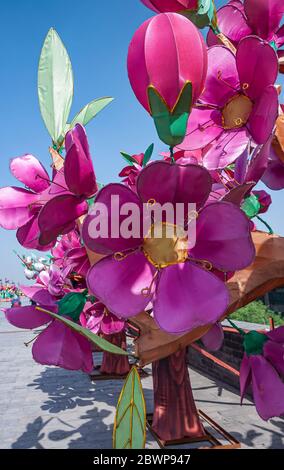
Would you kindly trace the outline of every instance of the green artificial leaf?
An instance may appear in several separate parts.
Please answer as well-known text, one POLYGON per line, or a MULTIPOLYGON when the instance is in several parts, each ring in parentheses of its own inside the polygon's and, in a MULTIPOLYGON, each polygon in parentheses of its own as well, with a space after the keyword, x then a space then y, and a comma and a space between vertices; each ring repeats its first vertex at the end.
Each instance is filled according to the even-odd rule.
POLYGON ((119 398, 116 413, 113 435, 113 449, 141 449, 145 448, 146 434, 146 410, 145 401, 139 374, 135 366, 131 370, 127 377, 119 398))
POLYGON ((120 153, 125 160, 126 160, 128 164, 132 166, 137 163, 135 159, 130 155, 124 152, 120 152, 120 153))
POLYGON ((261 208, 261 205, 258 198, 253 194, 252 193, 249 197, 245 198, 245 199, 241 207, 242 209, 250 219, 251 219, 258 215, 259 212, 261 208))
POLYGON ((265 343, 269 340, 268 336, 262 333, 255 331, 250 331, 249 333, 245 334, 243 343, 245 351, 248 356, 253 355, 261 355, 263 354, 263 350, 265 343))
POLYGON ((197 27, 201 29, 215 23, 216 11, 214 0, 199 0, 199 5, 198 10, 192 11, 188 10, 182 14, 192 21, 197 27))
POLYGON ((184 139, 186 132, 188 120, 192 104, 192 85, 190 82, 186 82, 174 108, 171 111, 155 87, 151 86, 148 87, 148 97, 151 111, 159 137, 162 141, 171 147, 173 147, 181 143, 184 139))
POLYGON ((38 72, 38 95, 41 114, 48 131, 54 143, 56 144, 65 130, 73 99, 73 77, 71 61, 65 48, 59 36, 55 30, 51 28, 48 33, 44 42, 40 57, 38 72))
POLYGON ((152 156, 154 148, 154 144, 151 144, 147 149, 145 152, 143 162, 143 166, 146 166, 147 164, 150 160, 152 156))
POLYGON ((85 126, 100 112, 108 105, 113 101, 113 98, 109 97, 105 97, 105 98, 96 99, 91 102, 84 107, 75 117, 72 121, 70 125, 71 130, 78 123, 84 126, 85 126))
POLYGON ((110 343, 104 339, 78 324, 73 322, 73 321, 54 313, 40 307, 36 307, 36 309, 44 313, 61 322, 83 336, 104 351, 115 354, 126 356, 133 356, 121 348, 110 343))
POLYGON ((87 300, 88 290, 86 290, 82 293, 78 292, 71 292, 67 294, 61 299, 57 302, 58 306, 58 311, 59 315, 67 316, 71 318, 75 321, 78 321, 81 314, 83 310, 87 300))

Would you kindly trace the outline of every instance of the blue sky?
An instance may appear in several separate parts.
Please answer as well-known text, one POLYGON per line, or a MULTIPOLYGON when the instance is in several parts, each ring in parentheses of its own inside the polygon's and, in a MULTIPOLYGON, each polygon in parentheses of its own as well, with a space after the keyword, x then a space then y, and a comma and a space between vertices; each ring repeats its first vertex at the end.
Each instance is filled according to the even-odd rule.
MULTIPOLYGON (((152 120, 136 100, 128 81, 126 67, 127 48, 132 36, 140 24, 153 14, 137 0, 83 0, 79 2, 72 0, 1 0, 0 34, 0 58, 1 68, 0 81, 1 125, 0 156, 1 160, 0 187, 17 183, 9 173, 9 159, 27 153, 31 153, 38 157, 47 168, 50 163, 48 151, 50 140, 40 115, 37 96, 37 67, 41 47, 48 30, 52 26, 56 29, 66 46, 72 61, 75 80, 75 91, 71 115, 73 115, 92 99, 103 96, 113 96, 116 100, 87 127, 88 136, 98 179, 102 183, 116 180, 123 163, 119 153, 121 149, 133 154, 145 150, 150 143, 154 142, 156 155, 166 148, 158 141, 152 120)), ((24 277, 20 263, 13 253, 14 248, 20 253, 24 252, 16 241, 15 232, 8 232, 0 229, 0 278, 7 277, 16 281, 23 281, 24 277)), ((276 232, 284 235, 284 227, 282 203, 283 197, 282 193, 273 193, 274 202, 267 219, 272 225, 276 232)), ((216 0, 217 7, 227 2, 216 0)))

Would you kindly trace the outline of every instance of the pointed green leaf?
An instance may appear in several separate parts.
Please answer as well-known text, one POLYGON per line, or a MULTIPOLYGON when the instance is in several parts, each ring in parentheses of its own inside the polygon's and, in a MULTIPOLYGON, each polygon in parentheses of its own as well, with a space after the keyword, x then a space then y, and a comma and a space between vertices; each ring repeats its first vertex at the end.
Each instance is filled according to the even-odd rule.
POLYGON ((130 155, 124 152, 120 152, 120 153, 125 160, 126 160, 129 165, 133 165, 133 164, 137 163, 135 159, 130 155))
POLYGON ((145 448, 146 434, 146 410, 145 401, 140 378, 136 367, 133 367, 127 377, 119 398, 116 413, 113 435, 113 445, 114 449, 141 449, 145 448))
POLYGON ((150 160, 152 156, 154 148, 154 144, 151 144, 147 149, 145 152, 143 162, 143 166, 146 166, 147 164, 150 160))
POLYGON ((113 98, 109 97, 105 97, 105 98, 96 99, 91 102, 84 107, 75 117, 72 121, 69 128, 73 128, 78 123, 84 126, 85 126, 100 112, 109 104, 113 101, 113 98))
POLYGON ((54 143, 56 143, 64 131, 69 115, 73 97, 73 77, 71 61, 65 48, 59 36, 55 30, 51 28, 48 33, 44 42, 40 58, 38 72, 38 91, 39 103, 42 117, 49 133, 54 143))
POLYGON ((95 344, 104 351, 115 354, 126 356, 133 356, 126 351, 110 343, 109 342, 93 333, 89 330, 81 326, 66 318, 54 313, 40 307, 36 307, 36 309, 45 313, 53 318, 58 320, 63 323, 70 328, 83 336, 91 342, 95 344))
POLYGON ((213 0, 199 0, 199 6, 197 11, 191 11, 187 10, 186 12, 182 13, 193 22, 197 27, 201 29, 210 25, 214 19, 215 14, 216 10, 213 0))

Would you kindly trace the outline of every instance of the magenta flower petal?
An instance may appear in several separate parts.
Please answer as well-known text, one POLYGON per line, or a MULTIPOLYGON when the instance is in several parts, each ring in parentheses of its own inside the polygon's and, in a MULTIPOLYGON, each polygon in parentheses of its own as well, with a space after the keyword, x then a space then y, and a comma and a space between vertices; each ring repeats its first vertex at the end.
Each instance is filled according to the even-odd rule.
POLYGON ((137 181, 137 192, 144 203, 153 200, 162 205, 168 202, 173 204, 182 203, 186 204, 195 202, 198 208, 204 205, 209 196, 212 185, 211 177, 208 171, 202 167, 197 165, 183 165, 173 164, 163 161, 155 162, 147 166, 140 174, 137 181))
POLYGON ((282 47, 284 44, 284 25, 282 25, 276 33, 276 37, 277 37, 276 41, 278 48, 282 47))
POLYGON ((45 246, 40 245, 39 240, 40 231, 38 224, 38 214, 34 215, 28 222, 17 230, 16 236, 19 243, 24 247, 28 249, 35 249, 41 251, 48 251, 55 245, 55 241, 45 246))
POLYGON ((217 322, 212 327, 201 339, 203 343, 206 348, 207 349, 211 351, 217 351, 222 347, 224 339, 224 332, 221 324, 217 322))
POLYGON ((268 166, 262 178, 262 181, 269 189, 274 190, 279 190, 284 189, 284 164, 277 159, 268 162, 268 166))
POLYGON ((267 420, 274 417, 278 417, 284 414, 284 384, 276 371, 270 363, 261 355, 252 355, 249 359, 251 364, 252 376, 253 395, 256 408, 258 413, 263 420, 267 420))
POLYGON ((143 290, 150 287, 155 272, 155 268, 146 259, 143 253, 137 252, 128 256, 122 261, 116 261, 112 255, 100 261, 91 268, 87 277, 87 283, 90 291, 113 313, 118 317, 127 318, 134 316, 143 311, 151 300, 151 295, 147 296, 143 295, 143 290))
POLYGON ((3 188, 0 188, 0 226, 8 230, 13 230, 17 229, 28 222, 32 218, 33 214, 31 210, 31 205, 36 204, 39 196, 27 190, 21 188, 13 187, 7 187, 3 188))
POLYGON ((97 184, 91 157, 87 138, 85 130, 81 125, 77 124, 74 129, 69 132, 66 137, 66 147, 67 151, 64 163, 64 168, 65 180, 70 191, 78 196, 85 195, 89 197, 93 196, 98 190, 97 184))
POLYGON ((220 168, 224 168, 232 163, 245 151, 247 146, 249 142, 249 134, 246 128, 235 129, 237 130, 224 131, 220 137, 209 146, 207 151, 204 156, 203 161, 204 166, 209 170, 212 170, 220 168))
POLYGON ((32 190, 37 193, 45 190, 50 186, 49 180, 49 176, 42 164, 32 155, 23 155, 25 156, 15 158, 11 160, 10 165, 10 169, 14 177, 16 178, 26 186, 32 190))
POLYGON ((255 255, 255 248, 251 236, 249 221, 243 211, 233 204, 226 202, 218 202, 206 206, 199 214, 197 221, 197 239, 195 247, 191 250, 190 255, 199 260, 206 260, 213 264, 213 267, 225 271, 235 271, 243 269, 248 266, 253 262, 255 255))
POLYGON ((6 317, 9 323, 10 323, 18 328, 29 329, 33 329, 38 328, 50 322, 52 317, 40 311, 36 310, 36 306, 24 306, 22 307, 18 307, 7 309, 5 312, 6 317))
POLYGON ((40 237, 40 244, 45 245, 49 244, 53 241, 61 234, 65 233, 65 228, 74 226, 77 219, 87 212, 88 208, 87 203, 81 199, 71 194, 68 194, 55 197, 46 203, 39 215, 38 221, 41 234, 40 237))
POLYGON ((265 172, 267 168, 271 145, 272 135, 267 141, 261 148, 254 156, 248 168, 245 178, 247 182, 253 181, 256 183, 261 179, 265 172))
POLYGON ((278 28, 284 13, 284 6, 282 0, 245 0, 244 2, 245 12, 247 16, 248 22, 253 29, 256 34, 266 40, 272 40, 273 32, 278 28))
POLYGON ((267 341, 264 346, 263 353, 264 356, 272 365, 278 372, 278 373, 284 377, 284 343, 277 343, 273 341, 267 341))
POLYGON ((284 326, 279 326, 281 327, 276 328, 273 330, 266 333, 266 334, 270 340, 275 342, 278 343, 284 343, 284 326))
POLYGON ((53 321, 40 335, 35 342, 32 349, 33 358, 37 362, 44 365, 51 365, 61 367, 68 370, 82 370, 83 372, 90 373, 93 369, 93 363, 91 345, 86 339, 66 326, 61 321, 53 321))
POLYGON ((88 248, 97 253, 107 254, 124 251, 130 249, 134 249, 141 245, 143 240, 142 207, 141 202, 136 194, 127 187, 121 184, 109 184, 102 189, 98 194, 94 205, 92 208, 92 213, 85 218, 82 231, 82 235, 84 242, 88 248), (121 237, 120 230, 124 221, 131 216, 131 212, 121 216, 122 205, 130 204, 137 209, 137 215, 140 226, 136 237, 127 238, 121 237), (102 229, 101 225, 98 227, 97 211, 100 211, 100 207, 106 207, 107 213, 100 214, 104 217, 106 228, 106 232, 105 236, 100 236, 95 232, 102 229), (111 237, 113 221, 111 207, 117 210, 116 214, 120 214, 120 216, 112 236, 111 237))
POLYGON ((246 180, 247 167, 249 156, 249 146, 247 146, 244 151, 241 155, 235 162, 234 173, 234 177, 236 181, 240 184, 244 183, 246 180))
POLYGON ((178 334, 193 330, 194 328, 216 322, 226 310, 229 302, 229 295, 224 283, 217 277, 211 273, 190 262, 173 265, 162 270, 153 304, 154 310, 154 317, 161 329, 174 334, 178 334))
MULTIPOLYGON (((236 2, 240 5, 237 6, 230 3, 219 9, 217 13, 218 23, 219 30, 234 43, 238 43, 242 38, 247 36, 251 34, 252 30, 247 23, 244 11, 242 2, 236 2)), ((218 39, 210 28, 207 37, 207 42, 208 46, 211 46, 219 44, 218 39)))
POLYGON ((205 89, 200 98, 203 103, 222 107, 236 94, 236 90, 239 86, 239 82, 235 57, 231 51, 223 46, 215 46, 208 49, 208 72, 205 84, 205 89))
POLYGON ((124 330, 125 325, 125 321, 118 318, 111 314, 107 314, 106 316, 105 314, 101 323, 101 332, 106 335, 117 334, 124 330))
POLYGON ((220 199, 223 201, 232 203, 240 207, 241 204, 246 195, 250 195, 251 191, 254 188, 255 184, 254 182, 252 183, 245 183, 232 189, 224 196, 220 199))
POLYGON ((32 300, 38 304, 42 306, 49 307, 54 307, 55 305, 55 298, 50 294, 45 286, 41 287, 40 285, 36 285, 32 286, 21 286, 21 289, 24 295, 25 295, 32 300))
POLYGON ((263 144, 267 141, 273 130, 278 114, 278 94, 276 89, 272 84, 265 89, 261 95, 257 100, 254 106, 249 119, 249 129, 253 138, 257 144, 263 144))
POLYGON ((249 386, 252 380, 251 370, 250 361, 245 352, 244 354, 240 369, 240 388, 241 404, 242 404, 244 397, 249 386))
POLYGON ((266 42, 255 36, 250 36, 243 39, 240 43, 237 50, 236 61, 238 71, 241 84, 246 94, 253 100, 259 98, 266 88, 270 85, 274 84, 278 75, 278 59, 275 50, 266 42))
POLYGON ((222 116, 221 111, 213 109, 203 108, 201 109, 197 108, 193 108, 188 121, 186 134, 185 138, 181 144, 176 148, 183 150, 193 150, 203 148, 205 147, 216 139, 223 133, 222 120, 222 116))

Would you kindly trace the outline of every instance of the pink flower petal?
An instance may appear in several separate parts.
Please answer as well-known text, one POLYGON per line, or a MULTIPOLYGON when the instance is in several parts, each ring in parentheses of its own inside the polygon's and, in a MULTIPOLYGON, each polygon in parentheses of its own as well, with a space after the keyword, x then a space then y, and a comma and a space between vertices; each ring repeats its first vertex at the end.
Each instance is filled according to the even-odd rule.
POLYGON ((201 339, 205 347, 210 351, 217 351, 222 347, 224 340, 224 332, 221 324, 219 323, 215 323, 209 331, 201 339))
POLYGON ((28 154, 21 157, 14 158, 10 163, 10 169, 14 177, 16 178, 26 186, 32 190, 37 193, 43 191, 49 187, 49 176, 42 164, 32 155, 28 154))
POLYGON ((14 230, 24 225, 32 218, 33 214, 31 207, 36 204, 38 199, 38 195, 24 189, 15 187, 7 187, 3 188, 0 188, 0 226, 8 230, 14 230))
POLYGON ((247 355, 245 353, 240 368, 240 386, 241 404, 242 404, 244 397, 249 386, 252 380, 251 371, 250 361, 247 355))
POLYGON ((182 143, 178 145, 177 149, 186 151, 199 149, 205 147, 219 137, 223 133, 222 120, 222 115, 220 111, 216 109, 202 108, 193 108, 188 121, 186 134, 185 138, 182 143))
POLYGON ((248 126, 251 134, 253 138, 257 144, 262 144, 266 143, 270 136, 273 130, 278 114, 278 94, 276 88, 272 85, 266 88, 261 95, 257 100, 254 106, 249 119, 248 126))
MULTIPOLYGON (((250 27, 247 23, 245 15, 243 9, 243 3, 238 2, 242 7, 242 9, 230 3, 219 9, 217 13, 218 23, 219 30, 234 43, 238 43, 243 37, 249 36, 252 32, 250 27)), ((211 46, 219 44, 218 39, 210 28, 207 37, 207 42, 208 46, 211 46)))
POLYGON ((29 329, 33 329, 38 328, 52 321, 50 316, 40 311, 36 310, 36 306, 24 306, 22 307, 17 307, 8 309, 5 311, 6 317, 9 323, 10 323, 18 328, 29 329))
POLYGON ((205 167, 209 170, 220 169, 224 168, 233 163, 245 150, 248 145, 249 141, 249 134, 246 128, 244 127, 239 129, 226 131, 224 130, 220 137, 215 140, 208 148, 203 158, 203 163, 205 167))
POLYGON ((272 40, 273 32, 278 28, 284 13, 284 6, 282 0, 245 0, 244 4, 245 10, 248 20, 248 22, 253 29, 256 34, 266 40, 272 40))

